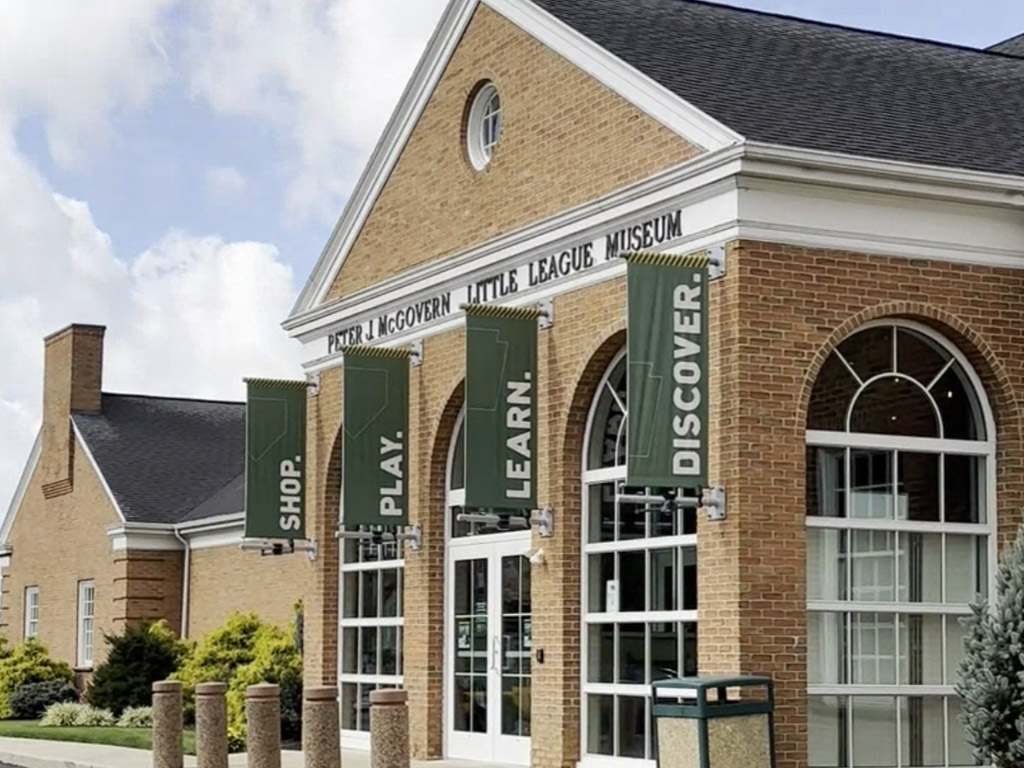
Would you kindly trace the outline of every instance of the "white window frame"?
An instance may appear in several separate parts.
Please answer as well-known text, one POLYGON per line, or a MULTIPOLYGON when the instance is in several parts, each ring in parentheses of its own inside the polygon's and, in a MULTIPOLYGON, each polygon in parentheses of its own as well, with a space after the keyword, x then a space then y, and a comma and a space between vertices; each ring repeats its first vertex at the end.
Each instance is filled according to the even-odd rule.
POLYGON ((92 669, 94 660, 95 622, 96 591, 94 580, 85 580, 78 583, 77 636, 77 668, 82 669, 92 669))
MULTIPOLYGON (((589 408, 582 446, 581 561, 580 707, 580 765, 598 768, 627 765, 639 768, 654 768, 656 762, 653 756, 643 758, 589 753, 589 695, 605 695, 635 697, 649 706, 653 687, 649 684, 621 683, 596 683, 588 681, 589 652, 588 629, 594 624, 638 623, 646 626, 659 623, 698 623, 698 610, 691 610, 611 612, 588 611, 589 561, 592 554, 620 552, 648 552, 653 550, 689 548, 696 552, 697 534, 686 534, 594 542, 589 542, 590 488, 596 485, 624 482, 626 478, 626 464, 592 469, 588 468, 593 428, 602 394, 608 388, 624 413, 619 429, 621 440, 628 420, 628 403, 622 403, 610 383, 610 377, 627 355, 625 348, 615 355, 603 374, 589 408)), ((616 708, 613 712, 613 753, 619 751, 619 719, 616 708)), ((650 575, 649 558, 645 558, 645 607, 649 605, 650 575)), ((648 715, 645 719, 645 754, 652 741, 651 719, 648 715)), ((651 655, 651 647, 647 643, 644 654, 645 678, 651 655)), ((676 568, 684 568, 681 559, 676 568)), ((681 593, 678 600, 681 607, 683 598, 681 593)))
MULTIPOLYGON (((366 561, 346 561, 345 539, 340 539, 338 605, 338 698, 339 708, 344 705, 345 685, 373 685, 377 688, 402 688, 404 684, 405 643, 404 622, 405 602, 404 590, 405 582, 404 557, 366 561), (357 672, 344 672, 346 629, 356 629, 357 643, 361 641, 361 630, 365 627, 385 628, 397 627, 399 658, 396 662, 399 674, 371 674, 360 672, 361 659, 357 659, 357 672), (395 569, 400 583, 397 616, 379 616, 363 617, 362 601, 363 597, 362 590, 357 587, 358 617, 345 617, 346 590, 345 586, 346 574, 356 574, 376 571, 378 575, 376 595, 380 594, 382 581, 381 572, 395 569)), ((357 714, 356 729, 340 728, 344 743, 349 747, 362 751, 370 751, 370 732, 357 728, 361 719, 357 714)), ((377 656, 378 669, 383 650, 378 633, 377 656)), ((400 542, 390 542, 388 546, 400 547, 399 554, 405 555, 400 542)), ((343 509, 339 505, 339 520, 344 521, 343 509)), ((360 545, 361 540, 356 539, 356 546, 360 545)))
POLYGON ((468 154, 470 162, 477 171, 481 171, 490 163, 501 134, 502 122, 502 111, 500 95, 495 85, 488 81, 478 87, 467 115, 467 120, 465 128, 468 154))
MULTIPOLYGON (((807 530, 826 529, 847 532, 846 568, 852 568, 850 537, 857 531, 987 536, 988 595, 994 595, 997 566, 996 505, 996 429, 994 416, 980 378, 960 350, 947 339, 928 326, 909 320, 884 319, 862 325, 851 336, 873 328, 891 328, 893 332, 893 367, 896 368, 898 329, 913 331, 931 340, 952 357, 930 383, 921 387, 939 413, 930 390, 955 361, 966 376, 979 407, 985 438, 978 440, 944 439, 941 418, 938 423, 939 437, 913 437, 850 432, 807 430, 805 443, 810 447, 847 448, 846 488, 851 488, 850 453, 855 449, 980 456, 985 462, 985 523, 953 523, 907 520, 899 513, 897 482, 893 483, 893 516, 884 520, 861 517, 806 516, 807 530)), ((876 653, 881 633, 892 631, 897 675, 902 657, 900 623, 895 616, 929 614, 955 618, 971 614, 968 605, 951 602, 919 603, 902 601, 858 602, 852 594, 848 600, 807 600, 808 613, 847 613, 852 619, 846 622, 846 666, 873 661, 878 665, 886 659, 876 653), (853 617, 860 613, 860 632, 869 634, 874 625, 876 654, 854 657, 853 617), (867 614, 886 614, 882 620, 872 619, 867 614)), ((948 759, 950 740, 950 699, 955 696, 955 685, 948 679, 944 684, 808 684, 808 696, 845 696, 850 703, 857 696, 891 697, 942 697, 944 748, 948 759)), ((840 353, 840 359, 860 384, 860 390, 850 398, 845 426, 850 427, 850 416, 857 399, 867 386, 883 375, 862 380, 840 353)), ((854 718, 847 717, 846 742, 855 750, 854 718)), ((898 708, 895 720, 896 745, 902 744, 902 721, 898 708)), ((898 545, 893 552, 895 573, 898 579, 900 551, 898 545)), ((847 569, 846 586, 852 591, 852 574, 847 569)), ((943 651, 942 668, 945 676, 948 664, 943 651)), ((897 748, 897 768, 903 768, 900 752, 897 748)), ((940 467, 939 484, 941 495, 944 482, 940 467)), ((942 554, 944 568, 946 555, 943 543, 942 554)), ((864 553, 870 557, 880 553, 864 553)))
POLYGON ((38 586, 30 586, 25 588, 24 601, 24 639, 27 640, 38 636, 40 608, 40 592, 38 586))

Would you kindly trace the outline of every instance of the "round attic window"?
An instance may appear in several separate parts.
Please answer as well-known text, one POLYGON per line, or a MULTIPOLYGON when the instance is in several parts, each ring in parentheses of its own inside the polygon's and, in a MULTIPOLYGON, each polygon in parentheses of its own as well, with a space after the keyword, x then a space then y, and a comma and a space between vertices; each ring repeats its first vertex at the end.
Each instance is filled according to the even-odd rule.
POLYGON ((500 136, 501 124, 501 106, 499 94, 493 83, 486 82, 475 91, 468 114, 466 127, 467 147, 470 162, 477 170, 481 170, 489 164, 500 136))

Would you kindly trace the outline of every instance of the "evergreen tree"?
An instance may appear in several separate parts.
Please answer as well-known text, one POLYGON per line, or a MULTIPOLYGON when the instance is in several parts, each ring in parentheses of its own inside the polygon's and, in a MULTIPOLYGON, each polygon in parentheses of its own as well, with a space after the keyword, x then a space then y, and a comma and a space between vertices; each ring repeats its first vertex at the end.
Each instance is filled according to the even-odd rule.
POLYGON ((955 688, 963 703, 962 721, 968 742, 972 745, 975 758, 996 768, 1018 768, 1024 764, 1024 525, 1022 525, 1013 544, 1004 552, 998 569, 996 593, 993 606, 986 601, 972 606, 972 617, 965 619, 965 655, 959 666, 959 680, 955 688))

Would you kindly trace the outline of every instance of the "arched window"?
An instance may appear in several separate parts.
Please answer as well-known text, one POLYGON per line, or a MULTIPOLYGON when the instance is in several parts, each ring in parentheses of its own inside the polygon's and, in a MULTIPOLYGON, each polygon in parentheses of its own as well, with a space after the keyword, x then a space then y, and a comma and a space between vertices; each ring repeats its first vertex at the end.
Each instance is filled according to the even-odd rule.
MULTIPOLYGON (((673 513, 650 511, 636 504, 616 503, 616 487, 625 481, 625 422, 628 402, 625 353, 620 353, 603 377, 592 405, 586 432, 583 473, 583 650, 582 743, 584 755, 654 759, 649 701, 652 680, 697 673, 696 625, 697 611, 696 515, 694 508, 673 513)), ((633 494, 647 489, 627 489, 633 494)))
POLYGON ((963 355, 932 329, 908 321, 871 323, 843 341, 825 362, 811 395, 807 425, 808 766, 959 766, 975 764, 958 721, 961 706, 953 690, 962 649, 961 617, 970 613, 969 603, 988 593, 994 556, 994 424, 978 379, 963 355))

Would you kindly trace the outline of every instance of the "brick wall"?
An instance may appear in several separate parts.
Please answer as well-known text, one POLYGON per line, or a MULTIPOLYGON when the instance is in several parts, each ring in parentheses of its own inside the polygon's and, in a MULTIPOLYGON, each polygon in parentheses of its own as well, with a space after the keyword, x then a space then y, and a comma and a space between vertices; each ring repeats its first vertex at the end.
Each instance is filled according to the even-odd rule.
POLYGON ((361 290, 403 270, 438 259, 608 194, 695 156, 697 150, 483 4, 475 13, 328 296, 334 298, 361 290), (463 121, 469 97, 480 80, 492 80, 500 91, 503 130, 491 164, 479 173, 466 161, 463 121), (589 116, 600 115, 599 125, 589 116))
POLYGON ((47 495, 57 495, 71 491, 72 466, 75 456, 69 415, 74 410, 93 412, 100 410, 104 327, 98 326, 72 325, 45 338, 45 348, 41 470, 40 480, 47 495))
POLYGON ((192 551, 190 567, 190 597, 188 637, 196 639, 221 625, 232 612, 254 612, 267 622, 289 627, 295 619, 293 605, 305 596, 313 576, 313 567, 304 553, 265 557, 254 551, 243 551, 236 545, 192 551))
POLYGON ((831 348, 867 321, 882 317, 910 317, 936 328, 957 344, 981 376, 998 422, 997 490, 1000 540, 1005 544, 1019 521, 1024 482, 1020 415, 1017 400, 1024 384, 1024 346, 1015 336, 1024 312, 1024 276, 1010 270, 809 249, 755 242, 741 242, 731 255, 728 276, 714 295, 717 316, 713 321, 720 357, 715 372, 713 469, 729 488, 729 518, 717 524, 702 522, 699 532, 701 672, 770 671, 777 679, 779 768, 796 768, 805 764, 806 617, 804 433, 812 386, 831 348))
POLYGON ((118 523, 119 519, 90 464, 83 460, 74 463, 73 491, 50 499, 43 496, 42 471, 37 465, 7 541, 13 548, 10 567, 5 570, 3 580, 3 633, 10 643, 22 642, 24 630, 24 593, 27 586, 38 586, 40 595, 39 638, 56 657, 75 665, 77 661, 77 621, 78 581, 91 579, 96 581, 96 662, 105 655, 100 631, 113 631, 123 608, 114 602, 121 592, 114 582, 121 570, 112 557, 105 527, 118 523))

